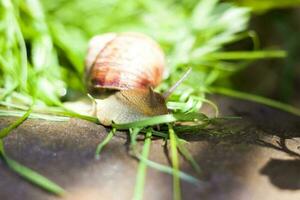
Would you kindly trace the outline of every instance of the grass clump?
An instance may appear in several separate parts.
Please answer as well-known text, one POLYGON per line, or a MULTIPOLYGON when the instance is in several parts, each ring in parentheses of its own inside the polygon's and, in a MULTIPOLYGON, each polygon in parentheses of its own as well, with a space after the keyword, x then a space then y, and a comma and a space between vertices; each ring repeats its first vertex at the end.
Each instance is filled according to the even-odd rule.
MULTIPOLYGON (((200 168, 184 146, 179 136, 182 132, 196 132, 208 126, 212 120, 198 112, 203 103, 209 103, 215 108, 217 117, 218 113, 217 105, 205 98, 207 93, 219 93, 240 98, 246 98, 296 114, 300 116, 300 112, 293 112, 291 107, 267 99, 218 88, 217 85, 230 82, 229 77, 242 69, 254 60, 266 58, 285 58, 285 52, 280 50, 268 50, 260 49, 258 39, 255 32, 246 30, 251 13, 250 9, 246 7, 239 7, 230 3, 221 3, 217 0, 193 0, 180 2, 173 0, 160 1, 160 0, 129 1, 117 0, 112 1, 80 0, 67 1, 61 0, 27 0, 23 1, 11 0, 1 0, 0 5, 0 101, 1 107, 0 116, 22 116, 16 123, 2 130, 0 135, 6 136, 14 128, 28 117, 50 120, 68 120, 70 116, 98 123, 97 118, 78 114, 65 108, 63 102, 69 100, 74 96, 85 94, 84 73, 84 60, 88 39, 94 35, 109 32, 136 31, 145 33, 151 36, 160 43, 166 54, 168 60, 166 78, 157 90, 164 92, 178 80, 182 73, 189 68, 194 69, 188 79, 171 95, 167 105, 174 113, 167 115, 159 116, 127 124, 114 124, 106 139, 99 145, 95 154, 97 159, 103 147, 112 139, 115 130, 129 130, 131 138, 131 150, 140 161, 138 169, 137 182, 134 194, 134 199, 141 199, 145 181, 146 165, 173 175, 174 199, 181 199, 180 184, 180 178, 195 183, 200 183, 197 179, 179 170, 178 150, 187 159, 199 174, 200 168), (172 168, 154 162, 148 159, 151 141, 154 136, 169 140, 172 160, 172 168), (253 42, 253 50, 245 51, 226 51, 226 46, 250 38, 253 42), (145 134, 145 142, 141 155, 135 148, 137 134, 145 134), (156 129, 156 125, 160 125, 160 129, 156 129), (26 112, 31 107, 32 112, 26 112)), ((1 146, 2 157, 9 167, 28 180, 55 194, 61 194, 63 190, 58 186, 8 158, 4 152, 3 142, 1 146)))

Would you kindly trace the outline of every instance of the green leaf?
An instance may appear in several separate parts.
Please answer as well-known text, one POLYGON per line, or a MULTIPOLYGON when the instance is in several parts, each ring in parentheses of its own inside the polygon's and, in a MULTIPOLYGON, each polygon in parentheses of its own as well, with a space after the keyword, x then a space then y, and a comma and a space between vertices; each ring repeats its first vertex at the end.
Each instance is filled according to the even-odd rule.
POLYGON ((50 180, 46 178, 38 173, 28 168, 9 158, 6 154, 4 150, 3 140, 0 140, 0 154, 3 159, 8 166, 10 168, 22 177, 28 181, 36 185, 37 185, 47 191, 53 193, 57 195, 62 195, 66 192, 62 188, 50 180))
MULTIPOLYGON (((135 156, 140 160, 144 162, 150 167, 151 167, 157 170, 168 174, 173 175, 173 168, 169 167, 170 166, 163 165, 147 159, 138 154, 135 156)), ((204 186, 207 184, 204 182, 199 181, 198 179, 188 174, 181 171, 179 171, 178 174, 181 180, 186 181, 193 184, 204 186)))
POLYGON ((209 90, 211 92, 225 95, 241 99, 255 102, 269 106, 295 115, 300 116, 300 109, 293 106, 276 101, 265 97, 254 95, 256 94, 251 94, 239 91, 235 91, 235 90, 229 88, 215 87, 210 87, 209 90))
MULTIPOLYGON (((171 175, 173 174, 173 170, 171 167, 160 164, 150 160, 139 153, 136 148, 136 138, 138 134, 139 134, 141 130, 138 128, 133 128, 135 129, 130 129, 130 139, 131 137, 130 147, 133 153, 133 156, 137 157, 140 161, 144 162, 148 166, 153 168, 157 170, 171 175)), ((202 182, 194 177, 181 171, 179 171, 179 177, 183 180, 193 184, 204 186, 205 184, 206 183, 202 182)), ((151 133, 153 134, 154 130, 151 129, 151 133)), ((146 132, 147 133, 149 130, 146 131, 146 132)))
POLYGON ((177 144, 179 145, 177 145, 179 150, 184 157, 185 159, 189 161, 191 165, 197 173, 198 175, 202 175, 201 174, 202 171, 200 167, 193 157, 190 153, 185 147, 182 141, 176 136, 177 144))
MULTIPOLYGON (((71 118, 63 116, 48 115, 46 114, 31 113, 28 117, 28 118, 35 119, 40 119, 52 121, 59 121, 57 122, 67 121, 71 118)), ((0 116, 5 116, 5 117, 9 116, 16 117, 21 117, 27 112, 22 111, 8 110, 0 109, 0 116)))
POLYGON ((151 117, 141 120, 129 123, 119 124, 115 124, 111 125, 115 128, 120 129, 128 129, 138 127, 154 126, 153 125, 168 123, 178 121, 193 121, 191 122, 203 121, 208 120, 207 116, 204 115, 204 114, 196 112, 191 112, 193 113, 184 113, 170 114, 157 116, 151 117))
POLYGON ((212 53, 205 58, 210 59, 216 60, 214 59, 225 60, 253 60, 267 58, 282 58, 286 57, 286 52, 284 51, 274 51, 268 50, 270 51, 264 50, 266 51, 257 51, 249 52, 245 51, 227 52, 218 52, 212 53))
POLYGON ((102 150, 104 147, 105 146, 107 145, 114 135, 116 131, 116 130, 114 127, 107 135, 104 140, 100 143, 98 145, 95 152, 95 159, 99 160, 98 159, 100 158, 100 154, 102 150))
POLYGON ((177 142, 176 135, 171 124, 168 125, 169 129, 170 140, 171 152, 171 158, 173 169, 173 199, 176 200, 180 200, 181 198, 180 180, 179 177, 179 162, 177 148, 177 142))
POLYGON ((7 127, 3 128, 0 132, 0 139, 1 139, 7 136, 12 130, 16 128, 27 119, 32 111, 31 108, 23 115, 23 116, 7 127))
MULTIPOLYGON (((146 175, 147 171, 146 172, 147 164, 142 160, 141 159, 138 166, 138 170, 136 178, 136 182, 134 191, 133 200, 142 200, 143 198, 143 194, 145 182, 146 175)), ((148 130, 145 136, 145 139, 143 149, 141 156, 146 159, 147 159, 149 154, 151 142, 151 136, 152 134, 150 130, 148 130)))

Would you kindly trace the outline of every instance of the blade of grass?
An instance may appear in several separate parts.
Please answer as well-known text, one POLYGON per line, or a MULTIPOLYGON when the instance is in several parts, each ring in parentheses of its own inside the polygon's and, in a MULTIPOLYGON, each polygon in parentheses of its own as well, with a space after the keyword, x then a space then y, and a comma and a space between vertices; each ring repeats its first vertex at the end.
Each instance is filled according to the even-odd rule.
POLYGON ((256 95, 242 92, 233 90, 228 88, 216 87, 209 87, 209 91, 211 91, 211 92, 224 95, 245 100, 248 100, 262 104, 288 112, 295 115, 300 116, 300 109, 274 100, 256 95))
POLYGON ((259 38, 256 32, 252 30, 248 30, 250 31, 243 32, 239 34, 237 34, 232 42, 234 42, 242 40, 246 38, 250 38, 252 40, 253 46, 253 50, 258 50, 260 47, 260 43, 259 38))
POLYGON ((175 116, 171 114, 169 114, 165 115, 157 116, 149 118, 134 122, 123 124, 113 124, 112 126, 118 129, 127 129, 135 127, 143 127, 150 126, 162 123, 175 122, 177 120, 175 116))
MULTIPOLYGON (((53 115, 41 114, 35 113, 31 113, 28 117, 28 118, 35 119, 40 119, 52 121, 66 121, 70 119, 69 117, 57 116, 53 115)), ((23 111, 8 110, 4 110, 0 109, 0 116, 6 116, 4 117, 10 116, 17 117, 21 117, 23 116, 25 112, 23 111)))
POLYGON ((0 132, 0 139, 1 139, 7 136, 12 130, 16 128, 27 119, 32 111, 31 107, 23 116, 15 121, 15 122, 11 124, 7 127, 3 128, 0 132))
POLYGON ((64 110, 60 112, 63 114, 71 117, 74 117, 89 121, 95 123, 99 123, 98 118, 91 116, 87 115, 83 115, 73 111, 67 108, 62 104, 60 104, 60 107, 64 110))
POLYGON ((200 134, 201 132, 201 130, 205 130, 205 128, 210 124, 208 123, 204 124, 198 125, 183 125, 177 126, 173 128, 175 132, 179 134, 183 133, 200 134))
POLYGON ((171 124, 168 124, 169 130, 170 139, 171 151, 171 158, 173 169, 173 199, 176 200, 180 200, 181 198, 180 180, 179 177, 179 164, 177 148, 177 144, 176 135, 171 124))
POLYGON ((99 122, 97 118, 92 116, 84 115, 74 112, 70 111, 59 111, 61 112, 57 112, 56 114, 65 116, 77 118, 92 122, 98 124, 99 122))
POLYGON ((0 141, 0 154, 3 159, 8 166, 10 168, 22 177, 26 179, 28 181, 42 188, 47 191, 57 195, 62 195, 65 193, 64 189, 59 186, 55 183, 41 175, 34 171, 28 168, 9 158, 6 154, 4 150, 4 147, 2 139, 0 141))
POLYGON ((118 129, 124 130, 125 129, 129 129, 135 127, 143 127, 150 126, 167 123, 178 121, 194 121, 192 122, 199 121, 204 121, 209 120, 208 117, 201 113, 196 112, 193 112, 189 113, 183 113, 169 114, 151 117, 141 120, 133 122, 121 124, 113 124, 112 126, 118 129))
POLYGON ((12 130, 16 128, 28 118, 32 110, 31 111, 31 107, 23 116, 7 127, 1 130, 0 133, 0 154, 3 159, 8 166, 14 171, 27 180, 37 185, 46 190, 55 194, 60 195, 64 193, 64 190, 60 187, 51 181, 28 168, 9 158, 6 154, 4 149, 4 145, 2 139, 3 138, 7 136, 12 130))
MULTIPOLYGON (((50 113, 54 115, 62 115, 66 117, 72 117, 81 119, 95 123, 99 123, 98 119, 95 117, 87 115, 83 115, 67 109, 63 107, 53 107, 55 108, 49 107, 39 108, 33 107, 32 110, 36 112, 46 112, 50 113)), ((17 109, 22 110, 27 110, 28 108, 27 106, 21 105, 16 104, 2 101, 0 101, 0 105, 17 109)))
POLYGON ((198 175, 201 175, 201 171, 202 172, 200 167, 191 154, 182 143, 184 143, 176 136, 177 143, 178 145, 178 149, 180 152, 184 157, 188 162, 189 160, 189 162, 194 169, 198 175))
MULTIPOLYGON (((163 165, 147 159, 138 154, 137 153, 136 157, 144 162, 150 167, 162 172, 165 173, 172 175, 173 173, 173 168, 169 167, 170 166, 163 165)), ((190 183, 195 184, 200 184, 205 185, 205 183, 200 181, 196 178, 184 172, 180 171, 179 170, 178 174, 180 178, 181 179, 190 183)))
POLYGON ((214 109, 215 113, 215 114, 216 119, 219 115, 219 110, 217 105, 213 102, 209 100, 205 99, 203 99, 203 103, 204 102, 208 104, 214 109))
MULTIPOLYGON (((139 133, 141 129, 139 128, 133 128, 135 129, 130 129, 130 133, 131 139, 130 147, 133 152, 133 156, 134 156, 145 163, 150 167, 162 172, 165 173, 172 175, 173 171, 173 170, 171 167, 160 164, 150 160, 148 158, 144 157, 138 152, 137 152, 135 147, 136 145, 136 138, 139 133)), ((181 171, 179 171, 179 177, 183 180, 189 182, 193 184, 200 184, 205 185, 205 183, 200 181, 194 177, 181 171)), ((152 132, 153 134, 153 129, 152 132)))
MULTIPOLYGON (((160 137, 166 139, 170 138, 169 137, 168 134, 165 133, 161 131, 152 130, 152 135, 155 136, 160 137)), ((145 131, 140 131, 143 133, 145 133, 145 131)))
POLYGON ((22 88, 26 90, 27 89, 28 71, 27 51, 25 42, 23 34, 19 23, 17 18, 16 11, 14 8, 13 2, 9 0, 6 0, 5 3, 8 12, 9 11, 10 11, 11 19, 11 26, 15 27, 14 28, 14 32, 18 45, 20 52, 19 57, 20 55, 20 73, 18 77, 19 79, 19 84, 22 88))
MULTIPOLYGON (((141 160, 140 161, 138 167, 137 178, 136 176, 136 181, 133 198, 135 200, 139 200, 143 199, 143 195, 145 183, 145 180, 147 171, 147 164, 141 160)), ((144 147, 143 145, 142 155, 140 155, 144 158, 148 158, 149 153, 151 144, 151 137, 152 135, 151 130, 148 130, 145 136, 144 147)))
POLYGON ((136 148, 135 150, 136 144, 136 139, 138 134, 140 133, 141 129, 142 128, 134 128, 129 130, 130 132, 130 147, 134 154, 136 153, 136 148))
POLYGON ((5 91, 0 97, 0 100, 3 100, 7 97, 11 95, 18 86, 16 83, 15 85, 10 88, 6 90, 5 91))
POLYGON ((8 102, 2 101, 0 101, 0 105, 10 108, 14 108, 20 110, 28 110, 28 106, 19 105, 8 102))
POLYGON ((208 55, 207 54, 207 59, 211 59, 216 60, 214 59, 225 60, 252 60, 256 59, 273 58, 282 58, 286 57, 286 52, 284 51, 277 50, 273 51, 269 50, 270 51, 265 50, 267 51, 253 51, 251 52, 247 51, 243 51, 225 52, 215 52, 208 55))
POLYGON ((98 145, 95 152, 95 158, 97 161, 100 157, 100 154, 102 150, 104 147, 105 146, 107 145, 112 138, 116 131, 115 127, 114 129, 113 127, 110 132, 107 135, 104 140, 100 143, 98 145))

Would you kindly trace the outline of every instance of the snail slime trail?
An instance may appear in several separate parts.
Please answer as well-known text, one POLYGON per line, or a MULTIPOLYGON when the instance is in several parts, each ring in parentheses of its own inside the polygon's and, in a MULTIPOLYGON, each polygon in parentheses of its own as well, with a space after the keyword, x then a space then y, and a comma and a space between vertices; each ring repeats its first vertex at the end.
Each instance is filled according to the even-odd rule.
POLYGON ((165 64, 165 60, 163 52, 157 43, 149 37, 139 33, 109 33, 93 37, 90 42, 86 59, 86 75, 87 87, 95 99, 95 105, 92 113, 94 113, 102 124, 110 126, 112 122, 117 123, 126 123, 139 120, 151 116, 167 114, 168 110, 166 106, 165 100, 161 94, 157 93, 152 89, 161 83, 165 64))

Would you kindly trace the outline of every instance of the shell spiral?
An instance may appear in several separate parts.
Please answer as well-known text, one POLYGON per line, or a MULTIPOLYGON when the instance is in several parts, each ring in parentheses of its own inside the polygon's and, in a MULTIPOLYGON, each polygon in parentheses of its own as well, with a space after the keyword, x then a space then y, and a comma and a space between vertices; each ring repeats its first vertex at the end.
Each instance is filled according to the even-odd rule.
POLYGON ((151 87, 156 87, 161 82, 163 71, 164 71, 165 61, 164 55, 161 49, 157 43, 149 37, 139 33, 106 33, 108 34, 99 35, 92 38, 89 44, 89 47, 86 59, 86 71, 88 86, 91 89, 115 89, 119 90, 134 89, 145 89, 151 87))

